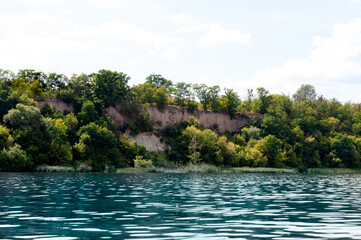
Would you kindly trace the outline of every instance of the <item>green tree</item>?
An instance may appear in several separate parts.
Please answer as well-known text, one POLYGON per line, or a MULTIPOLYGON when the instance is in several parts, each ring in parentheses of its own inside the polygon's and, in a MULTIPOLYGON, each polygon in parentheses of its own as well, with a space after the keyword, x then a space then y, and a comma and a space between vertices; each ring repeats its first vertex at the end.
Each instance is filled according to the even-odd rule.
POLYGON ((316 98, 316 92, 314 86, 313 86, 309 84, 302 84, 301 86, 296 92, 293 96, 293 99, 296 101, 300 102, 308 100, 310 101, 314 101, 316 98))
POLYGON ((258 140, 260 137, 260 129, 256 127, 251 126, 251 127, 246 129, 246 132, 249 139, 254 139, 258 140))
POLYGON ((220 88, 218 85, 216 85, 212 87, 209 87, 210 101, 210 107, 212 110, 219 111, 220 109, 220 105, 219 94, 221 89, 220 88))
POLYGON ((271 167, 282 167, 282 163, 280 160, 280 156, 279 156, 282 150, 281 145, 282 147, 282 141, 276 137, 272 135, 268 135, 263 139, 259 141, 255 147, 261 151, 264 156, 268 159, 268 166, 271 167))
POLYGON ((171 86, 172 86, 172 81, 168 80, 160 75, 158 74, 150 74, 146 79, 146 84, 150 84, 154 86, 155 88, 159 88, 163 86, 167 89, 171 86))
POLYGON ((17 104, 16 108, 9 111, 7 115, 4 116, 4 120, 5 124, 13 130, 13 137, 16 143, 20 144, 26 152, 29 157, 29 160, 36 165, 48 163, 47 155, 50 150, 50 145, 51 141, 48 129, 49 122, 42 116, 39 109, 35 107, 31 106, 27 106, 22 104, 17 104))
POLYGON ((234 134, 232 138, 232 142, 242 147, 246 146, 246 142, 245 138, 241 135, 239 134, 234 134))
POLYGON ((266 115, 263 120, 262 124, 261 125, 263 129, 264 134, 262 135, 266 136, 269 135, 273 135, 280 139, 289 140, 292 138, 292 132, 289 120, 285 118, 277 118, 273 116, 269 115, 266 115))
POLYGON ((19 70, 16 76, 17 79, 21 79, 25 80, 30 83, 37 81, 42 91, 46 91, 48 88, 47 83, 46 85, 47 79, 47 77, 45 73, 37 71, 30 69, 23 69, 19 70))
POLYGON ((78 129, 78 121, 74 113, 70 113, 66 115, 64 119, 65 124, 67 127, 67 133, 69 141, 73 146, 77 140, 77 138, 76 133, 78 129))
POLYGON ((50 146, 50 150, 47 155, 48 159, 48 163, 51 165, 70 165, 72 162, 72 148, 68 140, 67 132, 68 128, 64 121, 61 119, 50 119, 50 125, 48 129, 50 136, 51 142, 50 146))
POLYGON ((232 142, 227 142, 227 138, 224 136, 220 136, 217 143, 219 149, 216 153, 216 162, 217 164, 222 166, 222 165, 230 167, 235 167, 240 165, 241 156, 240 155, 236 150, 237 146, 232 142))
POLYGON ((65 75, 61 74, 53 73, 49 73, 47 76, 46 81, 47 87, 50 89, 62 89, 66 87, 68 81, 69 81, 67 77, 65 75))
POLYGON ((266 167, 268 164, 267 157, 263 155, 264 154, 260 151, 260 147, 258 147, 264 143, 264 141, 263 139, 259 141, 258 141, 254 139, 250 141, 249 141, 246 147, 245 152, 245 166, 260 167, 266 167))
POLYGON ((15 75, 12 71, 8 70, 0 69, 0 89, 5 89, 9 84, 15 77, 15 75))
POLYGON ((294 113, 294 105, 289 96, 284 95, 274 94, 272 97, 271 106, 273 106, 273 110, 270 114, 274 115, 281 118, 281 117, 285 117, 292 116, 294 113))
POLYGON ((78 113, 77 117, 79 120, 81 125, 83 126, 95 121, 99 120, 100 116, 99 112, 97 110, 95 105, 93 101, 87 100, 89 101, 85 101, 82 105, 81 111, 78 113))
POLYGON ((345 134, 341 133, 338 133, 333 139, 331 143, 332 152, 339 158, 346 167, 354 167, 358 165, 358 160, 356 157, 356 152, 355 147, 351 138, 345 134))
POLYGON ((191 84, 188 84, 184 82, 178 82, 180 83, 176 83, 174 90, 173 88, 173 93, 176 106, 177 105, 183 107, 185 107, 189 96, 191 95, 191 84))
POLYGON ((305 167, 312 168, 316 168, 321 167, 321 158, 319 152, 318 148, 317 150, 318 144, 316 138, 310 136, 306 138, 302 146, 300 153, 302 156, 303 163, 305 167))
POLYGON ((92 98, 92 97, 94 90, 94 77, 84 74, 80 74, 82 75, 74 75, 70 78, 68 83, 67 85, 67 89, 63 91, 65 92, 58 91, 59 96, 57 96, 67 102, 71 102, 74 106, 77 111, 81 106, 82 102, 93 99, 92 98))
POLYGON ((0 126, 0 150, 1 150, 10 146, 11 146, 14 140, 10 134, 10 130, 7 128, 1 125, 0 126))
POLYGON ((131 90, 134 100, 134 102, 142 104, 151 103, 156 103, 160 109, 162 109, 170 102, 170 98, 169 94, 168 94, 165 86, 161 86, 157 89, 153 84, 149 84, 145 83, 146 84, 141 84, 134 87, 131 90))
POLYGON ((20 145, 16 144, 14 144, 14 145, 0 151, 0 171, 27 171, 32 167, 32 163, 27 156, 25 152, 21 149, 20 145))
POLYGON ((186 154, 191 161, 195 157, 203 162, 211 164, 217 164, 219 165, 224 163, 222 162, 216 162, 214 161, 220 158, 216 158, 216 153, 219 149, 217 142, 219 137, 213 131, 209 129, 201 130, 197 128, 193 125, 191 125, 181 132, 181 143, 184 150, 180 151, 186 154), (200 152, 199 156, 197 152, 200 152), (196 147, 194 146, 196 143, 196 147))
POLYGON ((240 99, 236 92, 233 91, 235 90, 225 88, 225 93, 222 98, 221 101, 221 105, 224 111, 228 113, 232 117, 234 117, 237 110, 238 104, 240 103, 240 99))
POLYGON ((257 88, 258 100, 257 98, 256 105, 257 111, 262 114, 263 114, 267 113, 268 109, 268 108, 270 105, 272 97, 273 96, 269 95, 269 91, 264 89, 263 87, 259 87, 261 88, 257 88))
POLYGON ((74 149, 75 147, 76 155, 82 160, 89 161, 95 171, 104 170, 106 165, 111 166, 120 166, 120 154, 117 145, 117 140, 115 136, 111 131, 92 122, 85 126, 81 127, 77 133, 79 137, 79 142, 75 144, 74 149))
POLYGON ((114 106, 127 98, 127 93, 128 95, 129 88, 127 84, 130 79, 130 77, 125 74, 121 72, 114 72, 107 70, 101 70, 96 73, 91 75, 94 77, 94 96, 102 101, 105 107, 114 106))

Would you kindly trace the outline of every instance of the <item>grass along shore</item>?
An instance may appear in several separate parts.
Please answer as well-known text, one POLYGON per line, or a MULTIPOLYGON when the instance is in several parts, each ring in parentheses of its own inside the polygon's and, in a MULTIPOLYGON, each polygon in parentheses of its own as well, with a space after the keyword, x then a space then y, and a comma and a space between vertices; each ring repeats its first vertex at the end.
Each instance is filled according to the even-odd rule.
POLYGON ((297 169, 273 168, 253 168, 249 167, 229 168, 222 168, 207 164, 201 164, 197 165, 191 164, 182 166, 178 166, 175 168, 160 168, 156 167, 146 168, 121 168, 116 171, 118 173, 221 173, 228 174, 241 173, 239 174, 246 173, 297 173, 297 169))
POLYGON ((72 172, 77 172, 75 168, 74 167, 62 166, 56 166, 42 165, 37 167, 36 166, 35 172, 57 172, 61 173, 72 172))
POLYGON ((361 169, 345 168, 312 168, 308 169, 307 173, 311 173, 326 174, 361 174, 361 169))
MULTIPOLYGON (((173 168, 156 167, 142 168, 137 168, 133 167, 113 169, 108 172, 113 173, 176 173, 221 173, 225 174, 260 173, 298 173, 297 169, 279 168, 270 168, 264 167, 254 168, 248 167, 226 168, 222 168, 207 164, 201 164, 197 165, 191 164, 186 165, 180 165, 173 168)), ((361 174, 361 169, 339 168, 309 168, 306 173, 315 174, 361 174)), ((43 165, 36 168, 34 172, 58 173, 85 172, 91 172, 89 171, 80 171, 73 167, 65 166, 53 166, 43 165)))

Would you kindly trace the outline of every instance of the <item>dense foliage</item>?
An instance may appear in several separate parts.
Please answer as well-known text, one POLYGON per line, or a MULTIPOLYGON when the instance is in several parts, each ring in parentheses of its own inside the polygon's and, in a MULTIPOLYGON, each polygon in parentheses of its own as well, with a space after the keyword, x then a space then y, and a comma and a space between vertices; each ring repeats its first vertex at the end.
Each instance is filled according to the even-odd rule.
POLYGON ((67 165, 72 166, 89 165, 96 171, 103 171, 110 167, 166 165, 170 163, 185 163, 200 164, 205 163, 228 167, 248 166, 253 167, 289 167, 303 170, 314 167, 344 167, 357 168, 361 167, 361 104, 339 102, 335 99, 326 99, 321 96, 317 97, 316 89, 311 85, 302 85, 292 97, 280 94, 271 94, 262 87, 256 89, 255 94, 252 89, 248 89, 246 98, 242 100, 233 89, 222 89, 218 86, 208 86, 204 84, 174 83, 160 75, 153 74, 147 77, 144 83, 132 87, 128 87, 130 77, 123 73, 104 70, 90 74, 73 75, 69 78, 65 75, 53 73, 46 74, 32 70, 20 70, 17 74, 0 69, 0 171, 30 171, 41 165, 67 165), (190 110, 201 109, 228 113, 232 118, 237 114, 246 114, 255 116, 246 127, 235 133, 219 133, 215 125, 214 130, 202 128, 194 117, 177 126, 168 126, 157 132, 168 146, 166 153, 148 154, 145 147, 127 139, 126 134, 120 134, 128 129, 132 135, 144 131, 154 131, 154 121, 146 110, 153 102, 161 109, 168 105, 176 105, 190 110), (36 108, 36 100, 47 98, 56 99, 73 104, 74 113, 60 113, 48 104, 41 109, 36 108), (103 109, 118 105, 121 111, 132 120, 118 130, 103 109))

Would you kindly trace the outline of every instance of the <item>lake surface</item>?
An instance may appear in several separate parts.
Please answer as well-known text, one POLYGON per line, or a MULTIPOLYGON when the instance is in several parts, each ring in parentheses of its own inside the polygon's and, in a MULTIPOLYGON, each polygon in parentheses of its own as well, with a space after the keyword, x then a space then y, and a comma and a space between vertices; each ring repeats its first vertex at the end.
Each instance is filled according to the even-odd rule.
POLYGON ((0 238, 5 239, 158 239, 333 239, 361 239, 361 175, 309 175, 287 174, 248 174, 236 175, 212 174, 40 174, 0 173, 0 238))

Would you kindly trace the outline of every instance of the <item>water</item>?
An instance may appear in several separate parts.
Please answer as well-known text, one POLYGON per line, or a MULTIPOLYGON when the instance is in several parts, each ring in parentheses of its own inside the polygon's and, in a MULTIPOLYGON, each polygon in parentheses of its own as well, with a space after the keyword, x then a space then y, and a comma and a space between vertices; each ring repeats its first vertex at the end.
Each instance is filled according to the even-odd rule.
POLYGON ((361 175, 306 175, 284 174, 245 174, 239 175, 195 174, 73 174, 28 174, 0 173, 0 239, 7 239, 181 239, 335 239, 361 239, 361 175))

